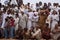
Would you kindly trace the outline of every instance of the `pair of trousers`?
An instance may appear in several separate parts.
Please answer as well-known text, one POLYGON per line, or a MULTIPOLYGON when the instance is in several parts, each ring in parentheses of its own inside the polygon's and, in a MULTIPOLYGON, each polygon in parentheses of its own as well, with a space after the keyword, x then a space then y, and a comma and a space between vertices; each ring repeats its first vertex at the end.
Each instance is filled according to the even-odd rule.
POLYGON ((14 35, 15 31, 15 27, 11 27, 10 30, 10 38, 14 38, 14 37, 15 33, 14 35))
POLYGON ((5 38, 8 38, 9 36, 9 31, 6 27, 4 30, 4 34, 5 38))

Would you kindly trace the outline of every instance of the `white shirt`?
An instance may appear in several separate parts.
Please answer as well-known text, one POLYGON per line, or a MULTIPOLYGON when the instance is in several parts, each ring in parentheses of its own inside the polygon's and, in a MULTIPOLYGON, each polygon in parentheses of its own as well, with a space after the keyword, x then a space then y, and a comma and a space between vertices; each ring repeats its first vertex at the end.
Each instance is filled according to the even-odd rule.
POLYGON ((18 24, 19 20, 18 16, 17 18, 14 18, 15 22, 15 24, 18 24))
POLYGON ((31 16, 31 19, 34 14, 33 12, 29 12, 28 14, 30 18, 31 16))
POLYGON ((38 17, 40 16, 33 16, 32 18, 34 22, 37 22, 38 21, 38 17))
POLYGON ((6 16, 7 18, 7 13, 4 14, 3 12, 3 22, 1 28, 4 28, 5 20, 6 16))

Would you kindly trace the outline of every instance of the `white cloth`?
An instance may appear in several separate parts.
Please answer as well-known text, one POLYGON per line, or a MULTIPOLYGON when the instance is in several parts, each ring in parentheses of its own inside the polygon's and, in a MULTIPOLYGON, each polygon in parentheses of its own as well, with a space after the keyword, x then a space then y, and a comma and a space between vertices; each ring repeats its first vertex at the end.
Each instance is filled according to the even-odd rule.
POLYGON ((15 6, 14 11, 18 11, 18 7, 16 7, 15 6))
POLYGON ((3 8, 2 6, 1 11, 3 11, 4 7, 3 8))
POLYGON ((13 15, 11 14, 7 14, 7 17, 13 17, 13 15))
POLYGON ((34 11, 36 11, 36 5, 32 4, 30 8, 34 11))
POLYGON ((34 12, 34 14, 38 16, 38 12, 34 12))
POLYGON ((32 17, 34 13, 33 12, 29 12, 28 15, 29 15, 27 25, 28 29, 30 30, 32 26, 32 17))
POLYGON ((27 15, 25 14, 21 15, 23 14, 19 14, 19 25, 24 29, 27 25, 27 15))
POLYGON ((30 17, 28 17, 27 27, 29 31, 30 30, 32 26, 32 18, 30 17))
POLYGON ((58 24, 59 19, 59 15, 57 14, 53 15, 52 13, 51 18, 52 21, 51 30, 54 30, 56 24, 58 24))
POLYGON ((58 12, 58 11, 60 8, 55 6, 50 6, 51 12, 54 10, 58 12))
POLYGON ((18 18, 14 18, 15 22, 15 30, 18 30, 18 26, 19 18, 17 17, 18 18))
POLYGON ((38 17, 40 16, 36 15, 38 16, 33 16, 32 19, 33 23, 33 27, 36 27, 38 21, 38 17))
POLYGON ((42 8, 43 8, 43 4, 39 7, 42 8))
POLYGON ((35 14, 32 12, 28 12, 29 17, 33 18, 31 17, 35 14))
POLYGON ((20 11, 23 11, 24 13, 25 8, 21 8, 20 6, 20 11))
POLYGON ((54 7, 54 11, 55 9, 58 13, 59 7, 54 7))
POLYGON ((32 33, 32 36, 36 36, 40 34, 41 34, 41 30, 39 29, 34 32, 36 33, 32 33))
POLYGON ((25 9, 24 12, 26 14, 28 14, 28 9, 25 9))

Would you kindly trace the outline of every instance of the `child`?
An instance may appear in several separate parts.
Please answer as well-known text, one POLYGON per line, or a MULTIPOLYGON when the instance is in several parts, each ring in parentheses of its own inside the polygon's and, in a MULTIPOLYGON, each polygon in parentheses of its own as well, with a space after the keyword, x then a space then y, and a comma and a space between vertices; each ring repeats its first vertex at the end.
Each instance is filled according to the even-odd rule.
POLYGON ((14 28, 15 24, 14 23, 15 21, 13 17, 10 17, 10 37, 13 38, 14 38, 15 26, 14 28))

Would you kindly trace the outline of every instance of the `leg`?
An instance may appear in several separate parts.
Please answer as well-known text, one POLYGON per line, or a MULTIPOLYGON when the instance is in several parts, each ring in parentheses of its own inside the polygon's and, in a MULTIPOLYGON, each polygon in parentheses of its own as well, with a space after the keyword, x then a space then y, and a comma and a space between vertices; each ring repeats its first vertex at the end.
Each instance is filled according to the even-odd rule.
POLYGON ((8 32, 6 28, 5 27, 4 32, 5 38, 8 38, 8 32))
POLYGON ((16 28, 12 27, 10 29, 10 34, 11 36, 9 37, 14 38, 14 35, 15 29, 16 28))

